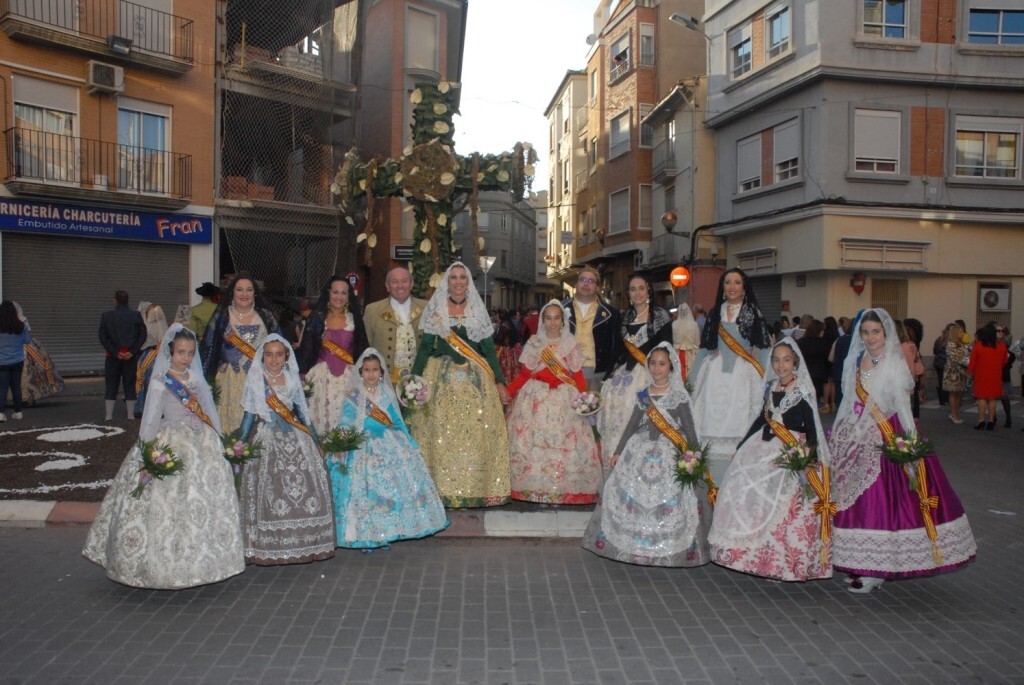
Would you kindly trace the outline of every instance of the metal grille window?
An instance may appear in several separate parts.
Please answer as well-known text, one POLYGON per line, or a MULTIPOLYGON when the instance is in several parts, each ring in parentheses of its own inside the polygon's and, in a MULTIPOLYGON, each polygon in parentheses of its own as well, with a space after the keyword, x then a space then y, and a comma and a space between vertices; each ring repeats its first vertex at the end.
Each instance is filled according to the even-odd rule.
POLYGON ((614 42, 610 51, 611 56, 609 77, 609 81, 614 81, 620 78, 630 71, 631 67, 630 42, 630 36, 628 31, 614 42))
POLYGON ((871 307, 885 309, 894 319, 902 320, 908 316, 907 306, 908 294, 908 280, 902 279, 871 278, 871 307))
POLYGON ((864 25, 863 29, 865 34, 890 38, 906 38, 907 24, 907 13, 906 0, 864 0, 864 25))

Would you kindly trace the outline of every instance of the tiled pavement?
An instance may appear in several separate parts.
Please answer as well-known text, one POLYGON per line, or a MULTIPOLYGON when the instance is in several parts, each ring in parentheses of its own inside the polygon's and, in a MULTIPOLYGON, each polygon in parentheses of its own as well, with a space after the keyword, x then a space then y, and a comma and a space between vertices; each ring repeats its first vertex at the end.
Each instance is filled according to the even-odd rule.
POLYGON ((840 579, 806 584, 778 584, 709 566, 692 570, 651 569, 614 563, 583 552, 573 540, 452 538, 403 543, 368 557, 348 551, 327 562, 296 567, 247 569, 241 576, 213 586, 177 592, 131 590, 113 583, 80 556, 84 527, 0 528, 0 683, 556 683, 1024 683, 1024 529, 1024 434, 1018 429, 981 433, 951 425, 939 409, 926 410, 922 421, 970 515, 979 548, 979 560, 961 571, 933 578, 889 583, 871 596, 851 596, 840 579))

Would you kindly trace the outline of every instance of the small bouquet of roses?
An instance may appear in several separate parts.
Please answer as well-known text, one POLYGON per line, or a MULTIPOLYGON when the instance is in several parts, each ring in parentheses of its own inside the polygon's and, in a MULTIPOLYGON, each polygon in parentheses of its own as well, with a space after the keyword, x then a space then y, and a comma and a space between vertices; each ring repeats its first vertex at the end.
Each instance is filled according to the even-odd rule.
POLYGON ((697 485, 700 481, 705 480, 708 469, 708 458, 709 442, 702 445, 698 445, 696 449, 690 449, 682 450, 677 448, 678 457, 675 474, 675 480, 683 487, 697 485))
POLYGON ((309 380, 305 380, 302 384, 302 390, 304 395, 307 400, 313 396, 314 390, 314 386, 313 382, 309 380))
POLYGON ((806 499, 811 499, 815 496, 806 476, 806 470, 817 462, 817 457, 815 448, 802 439, 798 439, 795 443, 783 447, 779 455, 772 461, 776 466, 790 472, 800 480, 803 493, 806 499))
POLYGON ((139 482, 137 487, 130 492, 131 496, 137 499, 141 497, 147 485, 155 479, 160 480, 168 476, 176 474, 183 470, 184 465, 182 461, 175 457, 174 453, 167 444, 157 445, 156 440, 146 441, 140 440, 138 444, 142 463, 139 469, 139 482))
POLYGON ((427 407, 427 402, 430 397, 429 383, 420 375, 408 374, 400 377, 396 385, 396 394, 404 413, 412 412, 427 407))
POLYGON ((366 436, 364 431, 356 431, 353 427, 336 427, 329 431, 320 444, 324 454, 331 454, 339 464, 342 474, 347 472, 345 465, 341 457, 346 453, 356 450, 365 442, 366 436))
POLYGON ((234 431, 222 436, 223 452, 224 457, 232 466, 236 488, 240 488, 240 477, 243 464, 247 462, 262 456, 262 444, 257 440, 247 441, 242 440, 239 431, 234 431))
POLYGON ((918 433, 898 432, 891 442, 884 440, 881 449, 883 455, 892 461, 902 466, 908 477, 909 485, 912 490, 917 490, 917 462, 934 451, 932 445, 918 433))
POLYGON ((594 415, 602 409, 602 400, 600 394, 592 391, 585 391, 577 394, 572 401, 572 407, 575 413, 581 416, 588 417, 594 415))

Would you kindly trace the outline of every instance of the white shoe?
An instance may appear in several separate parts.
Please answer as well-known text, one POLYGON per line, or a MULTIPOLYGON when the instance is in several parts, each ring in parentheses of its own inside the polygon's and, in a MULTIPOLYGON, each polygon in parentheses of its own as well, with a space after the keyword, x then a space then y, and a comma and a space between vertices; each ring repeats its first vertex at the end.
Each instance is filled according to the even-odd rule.
POLYGON ((11 417, 16 420, 20 420, 23 419, 23 413, 21 412, 16 412, 12 413, 11 417))
POLYGON ((0 413, 0 423, 5 422, 7 419, 5 414, 1 412, 0 413))
POLYGON ((859 578, 859 580, 850 584, 848 591, 855 593, 864 594, 869 593, 876 589, 880 588, 884 582, 884 579, 875 577, 863 576, 859 578))

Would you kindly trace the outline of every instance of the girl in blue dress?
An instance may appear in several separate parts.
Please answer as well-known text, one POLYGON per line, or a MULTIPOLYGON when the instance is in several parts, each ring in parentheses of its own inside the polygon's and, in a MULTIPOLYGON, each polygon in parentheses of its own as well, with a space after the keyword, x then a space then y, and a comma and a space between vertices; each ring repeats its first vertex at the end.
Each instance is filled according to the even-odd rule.
POLYGON ((355 373, 350 373, 342 407, 340 426, 363 431, 365 439, 359 448, 348 453, 329 455, 328 466, 334 499, 337 543, 339 547, 362 549, 366 554, 397 540, 423 538, 444 529, 449 524, 442 504, 425 464, 421 450, 408 431, 382 355, 373 348, 369 348, 356 360, 355 373))

